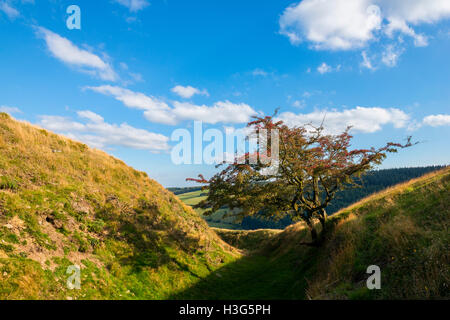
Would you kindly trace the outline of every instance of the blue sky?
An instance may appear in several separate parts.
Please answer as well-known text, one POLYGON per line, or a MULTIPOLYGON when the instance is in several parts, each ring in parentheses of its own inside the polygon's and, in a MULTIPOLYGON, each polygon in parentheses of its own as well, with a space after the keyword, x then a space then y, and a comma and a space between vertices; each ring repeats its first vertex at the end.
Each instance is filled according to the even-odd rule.
POLYGON ((81 1, 31 0, 0 0, 0 111, 10 112, 15 118, 28 121, 102 149, 150 175, 165 186, 189 185, 184 179, 201 173, 212 174, 215 168, 204 165, 173 165, 169 152, 175 143, 170 140, 172 132, 179 128, 192 128, 194 120, 203 121, 205 128, 241 128, 254 114, 271 114, 280 107, 279 118, 292 125, 320 122, 326 114, 325 125, 330 132, 338 132, 348 125, 353 125, 354 147, 380 146, 389 141, 401 141, 410 135, 423 143, 388 158, 382 167, 421 166, 435 164, 449 164, 450 154, 450 2, 446 0, 304 0, 299 2, 279 0, 246 1, 116 0, 81 1), (81 30, 66 28, 67 7, 74 4, 81 8, 81 30))

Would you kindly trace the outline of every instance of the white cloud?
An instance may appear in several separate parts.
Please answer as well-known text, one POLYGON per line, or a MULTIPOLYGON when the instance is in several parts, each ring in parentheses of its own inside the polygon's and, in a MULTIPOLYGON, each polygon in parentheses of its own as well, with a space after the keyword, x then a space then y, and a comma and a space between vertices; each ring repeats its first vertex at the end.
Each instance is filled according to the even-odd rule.
POLYGON ((143 150, 148 150, 152 152, 159 152, 166 151, 170 148, 168 144, 169 138, 163 135, 154 133, 141 129, 135 128, 125 123, 119 125, 106 123, 101 116, 89 111, 80 111, 77 115, 81 118, 88 119, 85 123, 74 121, 65 117, 44 115, 40 117, 39 125, 45 128, 65 135, 73 139, 81 141, 93 147, 101 149, 112 146, 119 146, 143 150))
POLYGON ((85 111, 81 111, 77 112, 77 113, 80 118, 84 118, 89 120, 94 123, 102 123, 104 120, 104 118, 97 114, 91 111, 87 110, 85 111))
POLYGON ((209 94, 207 90, 206 89, 202 90, 199 89, 191 86, 184 86, 178 85, 173 88, 170 90, 179 96, 186 99, 190 98, 195 95, 200 95, 209 96, 209 94))
POLYGON ((176 118, 171 113, 171 109, 167 103, 157 98, 140 93, 131 91, 131 90, 115 86, 103 85, 104 86, 92 87, 85 87, 88 89, 106 95, 112 96, 117 100, 122 102, 126 107, 135 108, 140 110, 144 110, 144 115, 149 121, 159 123, 173 125, 177 123, 176 118))
POLYGON ((120 4, 128 8, 130 12, 137 12, 141 10, 150 5, 150 2, 146 0, 114 0, 115 2, 120 4))
POLYGON ((333 70, 331 66, 327 65, 324 61, 317 69, 317 71, 321 74, 323 74, 331 72, 333 70))
POLYGON ((3 105, 1 106, 0 107, 0 112, 2 112, 10 114, 18 113, 22 113, 21 110, 15 107, 12 107, 3 105))
POLYGON ((428 42, 426 35, 419 34, 413 29, 422 24, 431 24, 450 17, 450 1, 446 0, 304 0, 286 8, 280 19, 280 33, 285 34, 294 45, 306 40, 314 49, 347 50, 366 47, 371 41, 377 41, 384 35, 392 38, 396 32, 413 38, 415 46, 426 46, 428 42))
POLYGON ((384 52, 382 54, 382 61, 386 66, 391 67, 395 67, 397 64, 398 60, 403 52, 404 50, 400 48, 397 48, 392 45, 388 45, 384 52))
POLYGON ((9 4, 9 3, 5 1, 1 1, 0 4, 0 11, 4 12, 11 20, 13 20, 20 16, 20 12, 9 4))
POLYGON ((106 62, 98 56, 86 50, 80 48, 75 45, 69 40, 53 32, 42 27, 38 27, 38 34, 43 37, 49 50, 54 57, 69 65, 77 68, 81 71, 91 74, 103 80, 110 81, 115 81, 119 78, 110 64, 106 62))
POLYGON ((97 87, 87 87, 87 89, 103 94, 112 96, 117 100, 121 101, 127 107, 144 110, 144 117, 151 122, 173 125, 185 120, 198 120, 213 124, 220 122, 231 123, 241 123, 248 122, 252 116, 258 114, 251 107, 246 104, 235 104, 228 101, 222 102, 217 102, 211 106, 201 105, 201 106, 188 103, 175 101, 171 107, 165 102, 157 98, 119 87, 106 85, 97 87))
POLYGON ((361 66, 366 68, 370 70, 375 70, 375 68, 372 64, 372 62, 370 58, 368 56, 365 50, 361 54, 363 58, 363 61, 361 62, 361 66))
POLYGON ((308 124, 319 126, 325 118, 324 127, 326 132, 336 134, 345 130, 348 126, 352 126, 352 132, 371 133, 381 130, 383 125, 391 124, 396 128, 401 128, 405 127, 410 119, 408 115, 401 110, 393 108, 387 109, 376 107, 371 108, 358 106, 357 108, 340 111, 335 110, 329 111, 324 110, 303 114, 296 114, 289 112, 282 113, 278 118, 290 126, 302 126, 308 124))
POLYGON ((422 34, 418 34, 409 26, 407 24, 405 20, 395 17, 391 17, 388 24, 385 29, 385 33, 388 37, 393 38, 395 32, 398 31, 409 36, 413 38, 415 46, 419 47, 428 46, 428 40, 426 36, 422 34))
POLYGON ((285 10, 280 19, 280 32, 288 36, 292 44, 297 44, 304 40, 311 42, 314 48, 319 49, 345 50, 364 46, 369 41, 373 38, 375 30, 381 28, 381 19, 380 12, 374 6, 370 6, 370 0, 304 0, 299 3, 292 5, 285 10))
POLYGON ((251 117, 257 114, 249 105, 243 103, 237 104, 227 101, 222 102, 222 101, 214 103, 212 106, 200 105, 202 106, 181 102, 175 102, 172 111, 178 121, 185 120, 198 120, 206 123, 215 124, 220 122, 227 123, 245 123, 249 121, 251 117))
POLYGON ((424 124, 427 125, 434 127, 443 126, 450 126, 450 115, 440 114, 438 115, 431 115, 424 118, 423 121, 424 124))
POLYGON ((269 73, 262 69, 256 68, 258 69, 253 70, 252 73, 253 76, 261 76, 265 77, 270 74, 269 73))
POLYGON ((333 67, 324 62, 322 64, 317 67, 317 70, 320 74, 324 74, 332 72, 337 72, 341 71, 341 67, 342 67, 340 64, 335 67, 333 67))
POLYGON ((293 106, 297 108, 303 108, 307 105, 306 104, 305 100, 297 100, 293 102, 292 105, 293 106))

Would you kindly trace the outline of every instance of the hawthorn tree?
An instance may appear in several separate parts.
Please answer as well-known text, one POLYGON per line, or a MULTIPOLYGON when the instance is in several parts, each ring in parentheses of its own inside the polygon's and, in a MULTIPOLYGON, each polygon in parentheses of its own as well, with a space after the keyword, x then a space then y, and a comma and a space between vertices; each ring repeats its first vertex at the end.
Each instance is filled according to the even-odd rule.
POLYGON ((267 141, 258 141, 256 151, 235 159, 233 163, 222 163, 216 167, 227 166, 207 181, 201 174, 198 179, 190 178, 186 180, 205 184, 204 190, 208 190, 208 197, 195 207, 206 209, 205 214, 210 214, 224 207, 234 210, 241 217, 257 214, 274 218, 290 215, 294 221, 303 220, 310 231, 312 241, 309 245, 318 245, 327 227, 327 217, 326 208, 335 196, 337 191, 354 186, 358 182, 355 178, 377 165, 381 164, 388 154, 413 145, 409 136, 405 145, 389 142, 382 148, 358 149, 350 150, 350 143, 353 137, 349 134, 350 126, 340 135, 326 134, 323 125, 316 127, 309 125, 298 127, 289 127, 281 121, 274 122, 274 116, 258 117, 247 125, 256 134, 264 130, 269 133, 276 129, 278 140, 278 158, 275 165, 262 160, 272 156, 271 151, 274 142, 271 134, 267 134, 267 141), (316 228, 316 221, 320 221, 321 231, 320 235, 316 228))

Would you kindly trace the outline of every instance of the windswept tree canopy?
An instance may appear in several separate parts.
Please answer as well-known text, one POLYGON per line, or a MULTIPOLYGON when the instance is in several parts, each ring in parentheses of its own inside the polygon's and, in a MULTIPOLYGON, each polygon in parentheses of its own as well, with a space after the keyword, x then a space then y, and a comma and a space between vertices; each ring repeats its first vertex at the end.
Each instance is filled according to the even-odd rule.
POLYGON ((317 240, 317 233, 314 228, 313 220, 317 218, 325 228, 326 213, 325 209, 332 200, 338 190, 352 186, 356 183, 354 178, 382 163, 388 153, 392 153, 412 145, 410 136, 404 145, 391 142, 380 148, 360 149, 350 150, 352 137, 349 133, 350 127, 338 135, 325 134, 323 125, 316 127, 310 125, 290 128, 281 121, 274 122, 274 117, 258 117, 247 125, 256 134, 264 130, 268 132, 266 141, 258 141, 256 152, 244 154, 244 161, 237 157, 233 163, 219 165, 218 167, 226 165, 224 169, 208 180, 199 174, 199 179, 186 179, 205 184, 209 191, 208 197, 196 206, 207 210, 205 214, 210 214, 225 206, 231 209, 237 209, 241 217, 258 213, 275 218, 290 215, 294 220, 303 219, 311 230, 313 240, 317 240), (273 150, 276 141, 278 156, 274 157, 273 150), (278 159, 267 164, 266 157, 278 159), (275 142, 271 132, 275 132, 278 138, 275 142))

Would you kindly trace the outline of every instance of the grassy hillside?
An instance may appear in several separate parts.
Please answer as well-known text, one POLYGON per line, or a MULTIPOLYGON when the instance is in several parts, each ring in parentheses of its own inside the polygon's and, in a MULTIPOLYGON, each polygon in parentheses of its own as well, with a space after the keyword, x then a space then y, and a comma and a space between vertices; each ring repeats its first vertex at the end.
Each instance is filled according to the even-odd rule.
MULTIPOLYGON (((331 229, 322 248, 313 248, 300 245, 301 242, 308 241, 310 237, 304 225, 300 223, 291 226, 268 241, 266 235, 259 233, 262 249, 234 262, 228 264, 187 290, 172 296, 176 298, 250 299, 406 299, 450 298, 450 259, 449 255, 450 189, 450 167, 394 187, 372 196, 339 212, 328 220, 331 229), (366 288, 367 268, 371 265, 378 265, 381 269, 382 289, 371 291, 366 288)), ((235 231, 227 234, 228 241, 235 244, 241 236, 245 236, 246 231, 235 231)))
POLYGON ((91 149, 82 144, 27 124, 15 121, 5 113, 0 113, 0 299, 164 299, 175 292, 183 290, 225 263, 236 260, 240 253, 222 241, 193 210, 146 175, 127 166, 122 162, 100 151, 91 149), (66 268, 74 264, 81 265, 81 290, 68 290, 66 286, 66 268))

